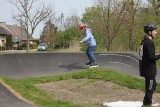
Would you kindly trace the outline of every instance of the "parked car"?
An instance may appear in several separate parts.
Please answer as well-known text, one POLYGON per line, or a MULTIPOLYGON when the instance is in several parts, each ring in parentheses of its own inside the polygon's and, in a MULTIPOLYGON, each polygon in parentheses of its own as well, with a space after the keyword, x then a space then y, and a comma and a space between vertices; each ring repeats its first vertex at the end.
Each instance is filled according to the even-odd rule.
POLYGON ((48 47, 46 43, 40 43, 38 46, 37 50, 40 51, 45 51, 49 48, 48 47))

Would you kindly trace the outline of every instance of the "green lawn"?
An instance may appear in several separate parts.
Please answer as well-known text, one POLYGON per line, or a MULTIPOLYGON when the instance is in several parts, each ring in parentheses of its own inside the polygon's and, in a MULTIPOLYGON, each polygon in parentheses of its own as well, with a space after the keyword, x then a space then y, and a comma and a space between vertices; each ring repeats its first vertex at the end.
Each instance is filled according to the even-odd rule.
MULTIPOLYGON (((136 78, 136 77, 129 76, 125 74, 123 74, 111 69, 101 68, 95 68, 91 69, 88 69, 79 71, 75 71, 75 72, 58 75, 43 77, 19 79, 1 78, 4 82, 10 86, 17 92, 26 99, 34 103, 36 106, 41 107, 86 107, 86 105, 79 105, 68 102, 58 100, 49 94, 35 87, 35 84, 37 84, 51 82, 69 79, 79 79, 83 78, 92 79, 98 79, 106 81, 111 81, 118 84, 128 87, 128 88, 142 90, 144 91, 144 80, 136 78)), ((157 88, 156 92, 160 92, 160 85, 158 82, 157 88)))

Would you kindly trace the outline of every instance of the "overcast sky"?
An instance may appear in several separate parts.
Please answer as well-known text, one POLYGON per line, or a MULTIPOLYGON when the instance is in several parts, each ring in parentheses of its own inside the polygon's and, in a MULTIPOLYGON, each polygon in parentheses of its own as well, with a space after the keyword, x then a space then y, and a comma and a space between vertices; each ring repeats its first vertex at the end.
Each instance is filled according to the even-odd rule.
MULTIPOLYGON (((56 12, 56 16, 58 16, 62 13, 64 14, 64 18, 65 17, 69 16, 75 13, 76 12, 78 16, 82 17, 81 16, 83 12, 86 7, 91 7, 93 5, 93 1, 95 0, 39 0, 41 3, 41 1, 45 3, 47 5, 49 4, 53 6, 53 8, 56 12)), ((8 0, 0 0, 0 5, 1 3, 0 10, 0 14, 1 12, 0 18, 0 22, 6 22, 7 24, 11 24, 11 25, 15 23, 12 17, 14 13, 15 14, 18 13, 18 12, 14 5, 8 2, 6 1, 8 0)), ((39 38, 40 32, 42 31, 43 27, 43 23, 41 23, 38 27, 36 31, 33 36, 35 37, 33 38, 39 38)))

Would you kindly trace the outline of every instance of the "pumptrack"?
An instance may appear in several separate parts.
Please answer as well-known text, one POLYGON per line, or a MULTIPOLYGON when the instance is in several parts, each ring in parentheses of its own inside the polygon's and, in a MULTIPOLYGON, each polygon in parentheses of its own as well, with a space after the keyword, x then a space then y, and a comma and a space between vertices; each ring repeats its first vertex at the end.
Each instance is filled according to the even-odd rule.
MULTIPOLYGON (((30 77, 45 76, 51 75, 60 74, 68 72, 72 72, 78 70, 86 69, 85 64, 88 60, 85 53, 19 53, 15 54, 1 54, 0 57, 0 77, 6 77, 13 78, 17 79, 30 77)), ((95 54, 99 67, 110 68, 114 69, 127 74, 130 75, 139 77, 139 71, 138 67, 139 65, 138 58, 135 54, 129 53, 95 53, 95 54)), ((33 105, 27 103, 21 100, 15 96, 1 83, 0 84, 0 107, 11 107, 12 104, 12 107, 33 107, 33 105)), ((160 81, 160 73, 158 69, 157 81, 160 81)))

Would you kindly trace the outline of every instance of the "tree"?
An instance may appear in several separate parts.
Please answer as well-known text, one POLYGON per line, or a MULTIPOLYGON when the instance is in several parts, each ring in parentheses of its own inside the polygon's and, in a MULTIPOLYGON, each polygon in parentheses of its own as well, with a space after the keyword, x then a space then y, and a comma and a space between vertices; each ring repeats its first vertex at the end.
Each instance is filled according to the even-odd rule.
POLYGON ((52 10, 51 6, 48 6, 46 7, 43 2, 42 5, 36 6, 35 5, 35 3, 39 0, 7 0, 14 5, 15 5, 18 10, 19 14, 13 16, 14 19, 20 23, 22 24, 20 25, 24 27, 27 34, 27 53, 29 50, 29 41, 33 34, 36 28, 40 23, 41 22, 46 19, 49 18, 52 12, 52 10), (29 31, 30 33, 31 36, 29 36, 29 31), (37 8, 34 8, 35 6, 37 8), (33 10, 34 9, 36 10, 33 10))
POLYGON ((10 49, 13 47, 12 39, 12 36, 11 35, 7 35, 6 40, 6 46, 9 50, 10 49))
POLYGON ((157 0, 147 0, 150 5, 151 3, 151 6, 153 10, 156 15, 159 15, 160 10, 159 12, 160 5, 158 1, 157 3, 157 0))
POLYGON ((126 0, 125 3, 126 3, 125 8, 125 13, 126 15, 124 24, 126 29, 127 29, 129 34, 128 35, 128 47, 130 51, 133 51, 135 47, 135 45, 134 45, 136 41, 136 37, 135 33, 136 29, 136 25, 137 27, 138 25, 136 22, 136 18, 138 11, 140 7, 140 0, 136 0, 136 2, 133 0, 126 0))
POLYGON ((71 27, 79 25, 80 21, 80 17, 76 16, 77 15, 73 15, 71 16, 66 18, 65 22, 65 26, 66 28, 64 29, 67 29, 71 27))
POLYGON ((41 42, 44 42, 48 44, 50 49, 51 48, 52 48, 56 39, 57 30, 58 28, 52 23, 50 19, 49 20, 48 22, 47 20, 45 27, 44 26, 42 34, 40 38, 41 42))
POLYGON ((90 23, 90 25, 94 24, 92 27, 96 29, 93 30, 95 30, 101 34, 104 39, 106 46, 107 51, 110 51, 111 47, 111 43, 112 44, 114 39, 117 37, 121 30, 120 30, 122 25, 124 21, 125 15, 124 9, 125 5, 125 3, 113 0, 96 0, 97 2, 96 7, 93 7, 87 10, 87 12, 88 13, 84 14, 83 20, 81 21, 85 22, 90 23), (95 25, 95 27, 93 26, 95 25))
MULTIPOLYGON (((65 48, 70 48, 70 46, 75 47, 73 46, 77 46, 77 40, 80 36, 79 37, 80 33, 78 28, 77 30, 78 27, 77 26, 73 26, 67 29, 64 30, 66 31, 61 32, 63 31, 59 31, 57 34, 56 42, 55 43, 55 47, 56 49, 65 48)), ((79 41, 78 42, 79 44, 79 41)))
MULTIPOLYGON (((156 0, 147 0, 150 5, 151 5, 150 9, 153 13, 158 24, 160 24, 160 17, 159 19, 160 15, 160 2, 156 0)), ((149 6, 148 7, 149 9, 149 6)))

